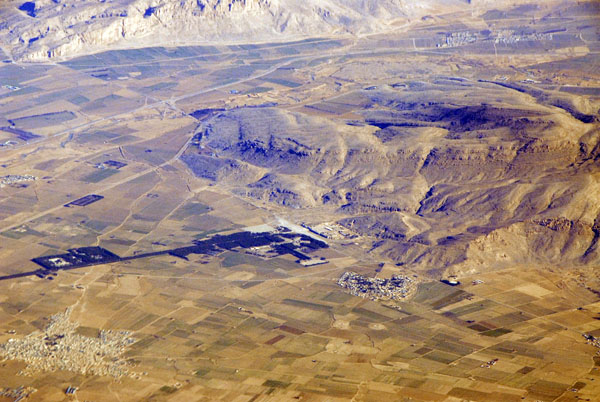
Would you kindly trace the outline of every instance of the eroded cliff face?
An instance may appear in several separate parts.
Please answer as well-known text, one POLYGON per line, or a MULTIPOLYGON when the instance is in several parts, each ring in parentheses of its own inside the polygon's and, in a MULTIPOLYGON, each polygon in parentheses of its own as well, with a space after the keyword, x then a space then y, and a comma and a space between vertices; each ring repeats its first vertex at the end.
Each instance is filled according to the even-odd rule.
POLYGON ((362 91, 349 95, 367 105, 362 110, 366 123, 342 121, 272 108, 242 108, 224 112, 199 129, 200 146, 187 150, 184 160, 198 175, 228 183, 237 194, 294 208, 319 208, 330 211, 344 227, 373 240, 374 251, 392 258, 398 263, 427 267, 433 277, 449 269, 463 272, 522 263, 547 264, 587 264, 598 261, 599 181, 600 166, 598 153, 600 133, 595 117, 586 123, 566 110, 542 103, 531 104, 530 98, 492 83, 472 83, 450 91, 449 84, 420 84, 419 94, 405 88, 383 87, 376 91, 362 91), (482 102, 482 96, 492 100, 496 96, 508 102, 482 102))
POLYGON ((483 2, 472 3, 461 0, 207 0, 58 0, 11 1, 0 4, 0 39, 4 49, 14 60, 29 61, 42 61, 50 59, 63 59, 86 53, 92 53, 108 49, 213 42, 223 43, 277 41, 300 37, 350 33, 367 33, 378 32, 420 19, 425 16, 464 10, 468 6, 475 13, 481 13, 493 5, 483 2))
POLYGON ((161 2, 151 0, 117 1, 54 1, 48 0, 32 2, 34 10, 26 14, 16 8, 21 4, 14 2, 12 8, 5 6, 0 9, 4 22, 1 27, 2 36, 5 43, 12 48, 12 55, 15 59, 27 61, 39 61, 51 58, 69 57, 84 52, 92 52, 119 45, 131 47, 162 43, 174 43, 185 41, 185 35, 196 34, 199 40, 207 39, 214 35, 215 22, 228 16, 232 19, 229 31, 222 34, 234 36, 236 32, 244 32, 254 20, 273 17, 269 14, 269 3, 255 0, 230 2, 185 0, 161 2))
MULTIPOLYGON (((53 58, 63 58, 116 46, 131 47, 162 44, 195 43, 204 41, 233 42, 251 39, 255 41, 276 39, 282 36, 329 33, 350 27, 361 15, 348 7, 341 7, 333 2, 296 2, 273 0, 177 0, 173 1, 139 0, 116 1, 78 0, 39 0, 22 10, 22 2, 12 2, 12 8, 5 5, 0 8, 2 40, 11 48, 13 57, 20 60, 37 61, 53 58)), ((373 11, 378 14, 387 7, 375 6, 373 11)), ((397 5, 389 11, 398 14, 397 5)))

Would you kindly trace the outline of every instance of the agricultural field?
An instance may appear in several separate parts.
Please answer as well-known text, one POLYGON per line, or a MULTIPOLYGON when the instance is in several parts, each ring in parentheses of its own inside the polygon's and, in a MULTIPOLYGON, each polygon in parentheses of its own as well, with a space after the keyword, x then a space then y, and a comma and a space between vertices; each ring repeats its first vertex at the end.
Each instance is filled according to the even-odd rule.
POLYGON ((209 401, 599 401, 600 391, 600 259, 598 217, 600 74, 597 10, 581 5, 550 10, 535 8, 488 12, 481 17, 458 13, 421 21, 411 28, 360 36, 341 35, 274 43, 162 46, 104 51, 54 63, 27 63, 8 59, 0 65, 0 395, 0 400, 55 401, 209 401), (184 255, 167 252, 246 231, 287 237, 288 247, 240 245, 184 255), (121 257, 65 269, 45 270, 32 259, 61 256, 90 246, 121 257), (397 277, 410 287, 401 297, 387 297, 376 286, 397 277), (355 274, 357 289, 338 283, 347 271, 355 274), (368 292, 360 284, 366 277, 372 284, 368 292))

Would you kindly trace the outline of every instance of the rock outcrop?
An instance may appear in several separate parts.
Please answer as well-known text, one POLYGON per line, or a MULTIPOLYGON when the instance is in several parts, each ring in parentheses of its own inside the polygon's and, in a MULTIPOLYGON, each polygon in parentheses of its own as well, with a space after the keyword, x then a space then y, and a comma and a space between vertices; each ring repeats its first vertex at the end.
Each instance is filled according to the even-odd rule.
POLYGON ((199 175, 228 183, 236 194, 296 208, 322 208, 337 214, 339 223, 354 232, 372 239, 374 249, 399 263, 429 267, 433 276, 450 267, 462 267, 466 270, 522 263, 554 264, 558 263, 587 264, 600 258, 597 248, 600 207, 596 201, 600 186, 597 180, 600 133, 595 122, 584 123, 568 111, 540 103, 531 106, 529 99, 516 94, 510 106, 480 101, 479 96, 506 98, 514 95, 506 88, 485 83, 474 83, 452 88, 449 83, 421 84, 419 92, 388 87, 348 95, 364 106, 360 109, 367 124, 346 124, 334 118, 316 117, 274 108, 241 108, 225 112, 203 124, 201 144, 185 152, 184 161, 199 175))
POLYGON ((48 59, 62 59, 109 49, 181 44, 253 42, 289 40, 293 38, 334 34, 379 32, 431 14, 449 13, 470 7, 476 12, 481 12, 492 5, 485 2, 467 2, 463 0, 244 0, 46 0, 25 1, 6 1, 0 7, 0 42, 13 59, 24 61, 44 61, 48 59))

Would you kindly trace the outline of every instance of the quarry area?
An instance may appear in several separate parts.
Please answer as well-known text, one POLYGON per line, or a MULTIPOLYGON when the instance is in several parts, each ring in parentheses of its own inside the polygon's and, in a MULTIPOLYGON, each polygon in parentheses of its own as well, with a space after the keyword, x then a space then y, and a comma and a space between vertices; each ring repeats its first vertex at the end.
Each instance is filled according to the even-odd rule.
POLYGON ((600 388, 600 6, 597 1, 380 0, 177 0, 11 0, 0 3, 0 401, 389 401, 598 401, 600 388))

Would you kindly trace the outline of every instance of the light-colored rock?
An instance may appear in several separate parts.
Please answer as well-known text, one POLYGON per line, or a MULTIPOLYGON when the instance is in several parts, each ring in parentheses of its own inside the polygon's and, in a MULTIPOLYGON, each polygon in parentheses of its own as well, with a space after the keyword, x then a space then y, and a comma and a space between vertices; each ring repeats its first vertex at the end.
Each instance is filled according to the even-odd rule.
POLYGON ((427 15, 444 14, 471 8, 473 13, 480 13, 492 6, 493 2, 483 1, 467 2, 463 0, 162 0, 37 0, 33 12, 18 10, 24 1, 9 1, 0 6, 0 42, 13 59, 24 61, 41 61, 71 57, 80 54, 97 52, 109 48, 127 48, 147 46, 185 44, 252 42, 288 40, 301 37, 349 33, 358 34, 377 32, 418 20, 427 15))

